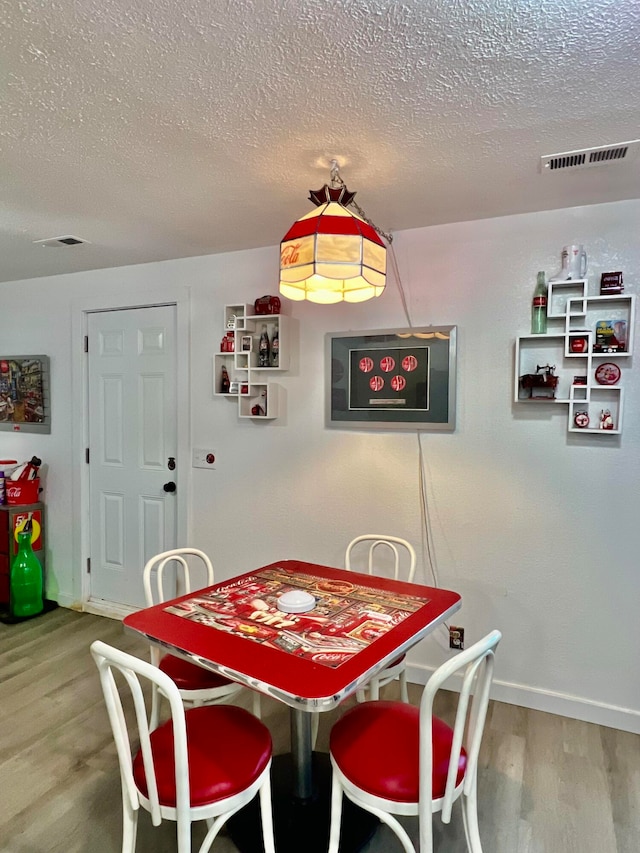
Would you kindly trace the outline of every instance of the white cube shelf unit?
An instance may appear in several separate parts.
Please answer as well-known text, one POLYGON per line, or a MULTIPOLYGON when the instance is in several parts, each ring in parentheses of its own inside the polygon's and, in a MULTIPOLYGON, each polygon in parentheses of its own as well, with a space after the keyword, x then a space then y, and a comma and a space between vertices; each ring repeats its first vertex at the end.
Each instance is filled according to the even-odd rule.
POLYGON ((270 376, 289 369, 290 341, 289 318, 282 314, 271 314, 257 315, 253 313, 253 307, 245 304, 225 305, 223 334, 233 332, 234 352, 217 352, 213 358, 213 395, 237 401, 239 417, 257 420, 273 420, 281 415, 282 387, 270 380, 270 376), (279 346, 277 366, 271 364, 267 367, 259 367, 259 341, 264 326, 271 341, 277 329, 279 346), (222 392, 223 366, 226 370, 231 384, 229 392, 222 392))
POLYGON ((514 402, 538 405, 563 404, 568 406, 568 432, 604 436, 622 434, 625 369, 628 365, 634 346, 635 295, 620 294, 589 296, 587 279, 562 282, 550 282, 548 288, 547 334, 523 334, 515 339, 515 357, 514 402), (521 381, 521 377, 536 374, 548 366, 553 367, 553 377, 558 380, 555 388, 536 390, 542 396, 532 396, 535 392, 521 381), (608 346, 596 334, 596 327, 603 321, 617 331, 621 340, 616 339, 613 346, 608 346), (597 381, 596 374, 600 365, 610 363, 616 367, 604 371, 609 377, 606 383, 597 381), (602 414, 607 411, 611 414, 606 429, 601 426, 602 414))

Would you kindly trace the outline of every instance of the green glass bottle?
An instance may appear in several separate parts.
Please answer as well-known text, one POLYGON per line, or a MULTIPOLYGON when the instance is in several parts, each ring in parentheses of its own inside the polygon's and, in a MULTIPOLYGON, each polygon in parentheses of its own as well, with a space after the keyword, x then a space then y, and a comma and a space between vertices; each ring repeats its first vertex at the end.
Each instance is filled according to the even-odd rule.
POLYGON ((17 535, 18 543, 18 551, 11 566, 10 579, 10 614, 15 617, 26 617, 40 614, 44 608, 43 593, 43 574, 41 564, 33 551, 31 543, 32 531, 32 522, 30 516, 22 529, 17 535))
POLYGON ((544 270, 537 273, 537 282, 532 303, 532 307, 531 330, 532 334, 546 334, 547 330, 547 306, 548 290, 544 270))

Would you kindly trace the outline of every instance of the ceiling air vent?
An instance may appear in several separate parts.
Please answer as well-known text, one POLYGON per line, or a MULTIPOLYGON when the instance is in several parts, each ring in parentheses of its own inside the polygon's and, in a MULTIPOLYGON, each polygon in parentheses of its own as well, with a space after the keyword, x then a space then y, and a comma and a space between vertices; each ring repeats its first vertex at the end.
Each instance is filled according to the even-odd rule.
POLYGON ((48 247, 57 247, 72 246, 87 243, 90 241, 70 235, 66 235, 59 237, 33 241, 36 244, 48 247))
POLYGON ((611 145, 578 150, 543 156, 541 158, 541 171, 549 173, 565 170, 573 170, 602 165, 627 162, 636 156, 640 140, 633 140, 627 142, 611 145))

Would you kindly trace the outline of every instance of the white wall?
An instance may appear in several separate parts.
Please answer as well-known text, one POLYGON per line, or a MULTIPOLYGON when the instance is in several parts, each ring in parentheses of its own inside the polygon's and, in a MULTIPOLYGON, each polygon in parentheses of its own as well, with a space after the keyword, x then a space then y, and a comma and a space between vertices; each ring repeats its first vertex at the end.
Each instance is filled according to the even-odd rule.
MULTIPOLYGON (((627 383, 623 436, 603 438, 566 434, 567 408, 512 404, 514 336, 529 331, 530 305, 537 270, 556 272, 563 243, 584 243, 589 255, 591 290, 596 294, 601 271, 624 270, 626 293, 638 292, 640 201, 617 203, 413 230, 396 234, 394 245, 413 323, 458 325, 458 426, 453 434, 423 434, 431 526, 440 583, 463 593, 464 607, 454 621, 466 628, 468 644, 495 626, 504 631, 498 659, 496 695, 506 700, 640 731, 640 680, 635 677, 640 639, 637 569, 640 538, 637 487, 640 462, 640 386, 633 371, 627 383)), ((392 282, 381 299, 359 305, 288 304, 300 335, 290 372, 281 378, 286 390, 286 412, 280 420, 264 423, 238 420, 234 402, 211 396, 212 354, 219 348, 224 305, 277 292, 277 247, 272 248, 0 285, 0 350, 5 353, 48 353, 52 362, 53 427, 50 437, 0 433, 0 456, 25 458, 36 452, 48 463, 49 594, 68 604, 79 595, 79 567, 71 564, 71 470, 82 462, 72 458, 71 359, 80 343, 70 340, 72 300, 123 288, 185 286, 191 289, 191 358, 192 438, 194 446, 213 446, 218 460, 216 471, 193 470, 191 543, 212 553, 219 579, 288 556, 340 566, 348 539, 361 532, 388 531, 421 543, 417 434, 326 430, 324 426, 324 335, 328 331, 406 326, 397 288, 392 282)), ((411 654, 417 681, 449 654, 443 629, 411 654)), ((419 579, 430 582, 422 558, 419 579)))

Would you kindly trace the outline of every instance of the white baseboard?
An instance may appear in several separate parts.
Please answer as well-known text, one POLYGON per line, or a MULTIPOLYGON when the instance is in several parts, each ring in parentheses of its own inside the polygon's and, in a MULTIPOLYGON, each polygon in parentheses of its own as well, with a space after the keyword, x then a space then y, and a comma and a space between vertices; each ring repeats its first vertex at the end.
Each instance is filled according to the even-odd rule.
MULTIPOLYGON (((494 679, 491 694, 492 698, 498 701, 634 733, 640 735, 640 711, 616 706, 566 694, 494 679)), ((100 602, 81 604, 70 597, 59 595, 58 602, 60 606, 120 619, 133 610, 127 608, 120 608, 100 602)), ((407 668, 407 679, 414 683, 424 685, 435 668, 410 663, 407 668)), ((451 689, 455 689, 455 684, 451 683, 451 689)))
POLYGON ((59 606, 78 611, 82 611, 82 607, 80 602, 72 596, 58 593, 55 598, 59 606))
POLYGON ((88 601, 83 603, 69 596, 58 595, 57 602, 60 606, 80 612, 84 612, 104 616, 109 618, 121 620, 127 615, 136 611, 136 608, 111 603, 102 601, 88 601))
MULTIPOLYGON (((616 706, 566 694, 494 679, 490 696, 495 700, 511 704, 634 733, 640 735, 640 711, 616 706)), ((411 682, 424 685, 435 668, 415 664, 407 666, 407 677, 411 682)))

